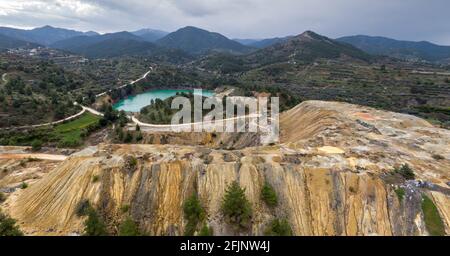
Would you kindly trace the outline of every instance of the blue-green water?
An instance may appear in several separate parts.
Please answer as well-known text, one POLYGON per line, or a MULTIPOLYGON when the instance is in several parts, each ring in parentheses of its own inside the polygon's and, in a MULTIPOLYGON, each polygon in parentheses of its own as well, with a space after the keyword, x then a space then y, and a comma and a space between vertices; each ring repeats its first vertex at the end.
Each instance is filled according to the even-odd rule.
MULTIPOLYGON (((162 100, 166 99, 172 96, 175 96, 177 92, 183 92, 185 93, 194 92, 194 90, 175 90, 168 89, 164 90, 155 90, 149 91, 133 96, 131 96, 125 99, 121 100, 115 104, 114 104, 113 108, 117 110, 123 110, 127 112, 139 112, 144 107, 150 105, 151 100, 161 99, 162 100)), ((212 91, 202 90, 202 95, 208 97, 215 95, 212 91)))

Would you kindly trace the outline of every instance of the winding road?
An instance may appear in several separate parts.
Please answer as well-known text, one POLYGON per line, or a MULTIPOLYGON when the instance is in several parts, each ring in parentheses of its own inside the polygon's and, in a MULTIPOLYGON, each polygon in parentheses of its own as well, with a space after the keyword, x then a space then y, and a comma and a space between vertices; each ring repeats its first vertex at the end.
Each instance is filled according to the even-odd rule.
MULTIPOLYGON (((129 85, 132 85, 144 79, 153 71, 153 67, 150 67, 150 70, 143 75, 143 76, 138 79, 131 82, 123 85, 119 87, 115 88, 116 89, 121 89, 129 85)), ((107 94, 107 93, 112 92, 113 89, 106 91, 96 95, 97 98, 107 94)))
MULTIPOLYGON (((79 105, 82 109, 80 112, 76 114, 71 116, 57 121, 39 124, 33 125, 18 126, 1 128, 0 129, 1 130, 25 129, 44 127, 59 124, 64 122, 69 121, 78 117, 85 113, 87 111, 95 115, 99 116, 103 116, 103 114, 91 108, 87 107, 81 105, 74 101, 74 105, 79 105)), ((150 67, 150 70, 143 75, 143 76, 136 80, 132 81, 132 82, 121 86, 116 89, 120 89, 123 88, 129 84, 134 84, 144 79, 153 71, 153 67, 150 67)), ((96 96, 96 97, 100 97, 112 91, 113 90, 109 90, 97 95, 96 96)), ((6 77, 7 73, 2 74, 2 81, 6 83, 7 81, 6 77)))
POLYGON ((6 78, 6 77, 8 74, 9 73, 4 73, 1 78, 2 80, 3 85, 5 85, 8 81, 6 78))

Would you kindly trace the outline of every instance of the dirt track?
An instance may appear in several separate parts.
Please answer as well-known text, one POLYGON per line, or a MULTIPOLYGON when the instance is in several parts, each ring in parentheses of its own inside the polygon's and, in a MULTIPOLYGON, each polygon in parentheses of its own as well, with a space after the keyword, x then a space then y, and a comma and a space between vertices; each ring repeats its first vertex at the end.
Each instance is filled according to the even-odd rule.
POLYGON ((67 156, 62 155, 44 154, 37 154, 25 153, 21 154, 11 153, 0 153, 0 159, 35 159, 44 160, 59 161, 63 161, 67 159, 67 156))

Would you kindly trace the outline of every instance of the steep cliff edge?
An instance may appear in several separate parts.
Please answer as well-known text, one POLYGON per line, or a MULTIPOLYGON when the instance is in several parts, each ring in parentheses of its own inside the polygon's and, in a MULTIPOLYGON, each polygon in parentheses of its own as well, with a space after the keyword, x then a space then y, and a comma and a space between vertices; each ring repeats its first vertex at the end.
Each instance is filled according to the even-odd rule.
POLYGON ((5 210, 18 219, 21 226, 28 234, 68 235, 82 233, 84 217, 77 216, 76 211, 80 202, 88 200, 106 220, 110 232, 115 233, 120 222, 129 214, 138 224, 141 230, 151 235, 182 235, 186 225, 182 205, 189 196, 196 192, 207 213, 207 222, 213 229, 215 235, 262 235, 269 222, 275 218, 287 218, 295 235, 429 235, 422 202, 425 195, 431 199, 438 211, 446 233, 450 234, 450 189, 448 185, 450 173, 450 134, 448 130, 435 128, 424 120, 406 115, 381 111, 364 107, 334 102, 308 101, 281 115, 281 141, 279 145, 246 148, 239 150, 216 150, 203 146, 148 145, 110 145, 104 144, 86 149, 73 155, 27 189, 18 191, 7 200, 5 210), (253 211, 250 230, 238 231, 226 222, 220 209, 223 196, 228 185, 236 180, 245 190, 253 211), (274 188, 279 200, 278 207, 270 208, 261 200, 261 189, 265 181, 274 188), (417 180, 408 180, 392 170, 407 163, 414 172, 417 180))

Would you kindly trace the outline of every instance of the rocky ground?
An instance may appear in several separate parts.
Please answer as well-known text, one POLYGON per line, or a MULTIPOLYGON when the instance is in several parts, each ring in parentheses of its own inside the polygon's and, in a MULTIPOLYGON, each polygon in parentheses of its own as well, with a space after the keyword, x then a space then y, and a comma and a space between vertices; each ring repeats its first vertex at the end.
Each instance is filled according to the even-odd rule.
POLYGON ((9 196, 1 207, 16 219, 27 234, 62 235, 82 233, 84 218, 74 214, 80 201, 89 200, 106 219, 112 233, 127 214, 138 222, 140 229, 151 235, 182 235, 186 224, 182 208, 184 202, 193 192, 197 193, 207 212, 207 221, 217 235, 261 235, 269 222, 275 218, 287 218, 295 235, 430 235, 422 207, 424 197, 430 198, 438 210, 446 234, 450 234, 450 134, 448 130, 436 128, 422 119, 407 115, 382 111, 365 107, 337 102, 307 101, 284 113, 280 116, 281 144, 266 146, 249 145, 238 149, 221 149, 205 143, 201 145, 121 145, 101 144, 89 147, 72 155, 64 162, 39 161, 20 165, 16 159, 0 160, 0 166, 9 168, 8 175, 0 177, 0 187, 9 188, 17 185, 21 178, 14 181, 4 178, 38 166, 41 170, 38 180, 27 188, 7 192, 9 196), (226 186, 235 180, 244 188, 253 210, 252 226, 246 231, 238 231, 225 222, 220 207, 226 186), (265 181, 270 183, 278 195, 279 205, 270 209, 261 199, 261 189, 265 181), (407 163, 415 173, 415 180, 409 180, 393 170, 407 163), (400 188, 403 193, 401 197, 398 192, 400 188), (124 214, 124 205, 128 210, 124 214))

